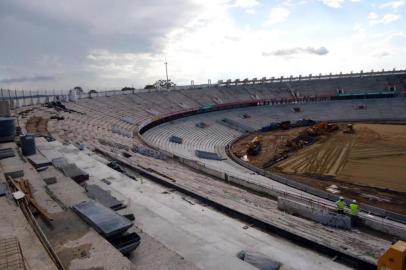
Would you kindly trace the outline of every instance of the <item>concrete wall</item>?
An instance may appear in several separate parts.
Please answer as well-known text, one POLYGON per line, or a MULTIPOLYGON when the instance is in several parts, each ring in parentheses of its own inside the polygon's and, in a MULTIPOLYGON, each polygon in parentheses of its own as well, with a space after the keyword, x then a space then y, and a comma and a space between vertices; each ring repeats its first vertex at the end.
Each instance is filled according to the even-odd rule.
POLYGON ((389 222, 385 218, 380 221, 378 221, 370 219, 363 219, 363 221, 364 225, 369 227, 375 230, 386 233, 393 236, 397 237, 401 240, 405 240, 406 238, 406 230, 403 228, 395 226, 389 222))
POLYGON ((351 229, 351 220, 349 216, 337 214, 330 211, 326 208, 319 207, 316 205, 310 205, 303 202, 292 200, 292 199, 279 196, 278 199, 278 209, 288 212, 290 214, 297 215, 310 220, 317 222, 327 226, 349 230, 351 229))
MULTIPOLYGON (((291 214, 300 216, 328 226, 346 229, 351 229, 350 216, 348 215, 339 215, 334 213, 333 210, 316 204, 298 200, 299 199, 283 196, 278 196, 278 208, 291 214)), ((366 218, 359 216, 360 220, 363 225, 377 231, 385 233, 401 239, 406 239, 406 229, 397 226, 385 219, 379 220, 366 218)))

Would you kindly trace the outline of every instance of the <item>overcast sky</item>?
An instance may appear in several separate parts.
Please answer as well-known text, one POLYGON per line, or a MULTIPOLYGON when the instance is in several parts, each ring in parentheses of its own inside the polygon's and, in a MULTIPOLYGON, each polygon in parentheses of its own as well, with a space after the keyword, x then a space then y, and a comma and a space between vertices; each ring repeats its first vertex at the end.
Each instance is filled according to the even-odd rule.
POLYGON ((302 74, 379 69, 406 68, 406 0, 392 1, 358 0, 293 0, 287 1, 259 0, 55 0, 0 0, 0 87, 15 89, 69 89, 78 85, 86 89, 109 89, 130 86, 140 87, 165 77, 164 61, 168 61, 169 76, 177 85, 188 84, 194 79, 195 84, 227 79, 297 75, 302 74))

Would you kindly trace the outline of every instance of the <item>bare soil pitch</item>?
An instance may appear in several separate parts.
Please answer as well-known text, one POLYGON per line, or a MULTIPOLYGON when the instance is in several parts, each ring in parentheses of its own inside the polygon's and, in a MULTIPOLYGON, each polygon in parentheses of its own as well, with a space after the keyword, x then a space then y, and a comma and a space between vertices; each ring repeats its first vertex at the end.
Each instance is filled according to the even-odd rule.
MULTIPOLYGON (((286 131, 281 131, 262 133, 262 152, 257 156, 248 156, 249 162, 257 167, 274 172, 291 175, 296 180, 327 191, 351 197, 370 204, 406 214, 406 198, 406 125, 368 124, 354 124, 355 134, 344 134, 341 130, 327 136, 322 136, 319 141, 292 154, 286 159, 268 168, 267 163, 275 155, 286 149, 286 141, 296 136, 302 129, 293 129, 286 131)), ((232 145, 232 151, 238 156, 242 156, 245 152, 249 142, 257 134, 253 134, 232 145)))

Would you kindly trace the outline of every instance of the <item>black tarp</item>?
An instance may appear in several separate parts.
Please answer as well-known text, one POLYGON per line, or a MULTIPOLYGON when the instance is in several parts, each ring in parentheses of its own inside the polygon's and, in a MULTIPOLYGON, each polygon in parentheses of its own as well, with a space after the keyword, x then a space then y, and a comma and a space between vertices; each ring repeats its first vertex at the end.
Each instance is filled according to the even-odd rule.
POLYGON ((14 150, 11 148, 3 148, 5 149, 0 149, 0 159, 6 159, 4 158, 14 157, 15 155, 14 150))
POLYGON ((79 168, 74 164, 70 164, 63 166, 61 169, 65 176, 69 177, 75 181, 76 182, 80 184, 88 180, 89 180, 89 176, 86 172, 79 168))
POLYGON ((103 205, 114 210, 118 210, 124 208, 125 206, 108 192, 108 191, 104 190, 98 186, 96 185, 87 185, 86 188, 87 193, 88 197, 97 201, 103 205))
POLYGON ((134 224, 126 218, 118 214, 110 208, 106 207, 99 203, 90 199, 89 201, 85 201, 73 206, 73 210, 83 219, 102 235, 107 238, 117 236, 127 230, 134 224))
POLYGON ((181 144, 183 143, 183 139, 179 137, 175 136, 171 136, 169 139, 169 141, 174 143, 181 144))

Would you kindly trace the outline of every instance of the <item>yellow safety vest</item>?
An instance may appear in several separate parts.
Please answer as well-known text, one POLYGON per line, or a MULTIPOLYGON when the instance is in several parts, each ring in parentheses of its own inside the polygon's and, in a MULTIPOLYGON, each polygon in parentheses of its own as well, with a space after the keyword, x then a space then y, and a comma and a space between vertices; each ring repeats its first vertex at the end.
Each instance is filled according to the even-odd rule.
POLYGON ((339 210, 344 210, 345 206, 345 202, 344 200, 340 200, 336 202, 337 208, 339 210))
POLYGON ((358 204, 351 203, 350 205, 351 215, 356 216, 357 216, 359 212, 359 208, 358 204))

